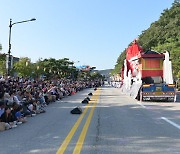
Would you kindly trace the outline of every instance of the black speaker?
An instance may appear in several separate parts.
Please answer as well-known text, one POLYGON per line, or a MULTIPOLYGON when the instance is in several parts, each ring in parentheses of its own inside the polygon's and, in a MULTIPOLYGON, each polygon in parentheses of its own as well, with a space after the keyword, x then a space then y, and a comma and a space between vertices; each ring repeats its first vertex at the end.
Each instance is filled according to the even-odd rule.
POLYGON ((71 110, 71 114, 81 114, 82 113, 82 109, 79 107, 75 107, 75 108, 71 110))
POLYGON ((84 104, 88 104, 88 99, 85 99, 80 103, 84 104))
POLYGON ((91 96, 94 94, 90 93, 87 95, 91 96))
POLYGON ((85 98, 89 101, 90 101, 90 98, 88 97, 85 98))

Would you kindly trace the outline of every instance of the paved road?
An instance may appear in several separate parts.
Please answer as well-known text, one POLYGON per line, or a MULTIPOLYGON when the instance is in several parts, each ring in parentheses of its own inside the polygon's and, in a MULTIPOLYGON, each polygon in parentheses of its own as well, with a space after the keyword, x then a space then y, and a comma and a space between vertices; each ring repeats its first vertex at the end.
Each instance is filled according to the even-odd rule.
POLYGON ((101 88, 101 90, 93 91, 93 89, 83 91, 77 94, 50 105, 46 108, 47 112, 39 115, 35 117, 29 118, 27 123, 21 125, 17 128, 8 131, 0 132, 0 154, 55 154, 58 150, 68 154, 81 152, 83 154, 117 154, 121 153, 125 154, 132 153, 161 153, 166 154, 180 153, 180 102, 172 103, 142 102, 140 103, 121 93, 119 89, 106 86, 101 88), (82 115, 74 115, 70 114, 70 111, 73 107, 81 105, 84 111, 82 115), (86 97, 89 92, 93 92, 92 100, 89 105, 82 105, 80 102, 86 97))

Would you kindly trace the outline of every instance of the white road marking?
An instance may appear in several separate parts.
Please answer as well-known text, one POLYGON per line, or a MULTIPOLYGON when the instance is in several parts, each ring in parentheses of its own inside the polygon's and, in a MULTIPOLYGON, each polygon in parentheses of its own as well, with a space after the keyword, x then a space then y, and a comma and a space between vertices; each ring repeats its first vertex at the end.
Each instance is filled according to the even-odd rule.
POLYGON ((177 124, 168 119, 164 117, 161 117, 161 119, 162 119, 169 123, 175 127, 179 129, 180 129, 180 125, 177 124))
POLYGON ((144 108, 146 108, 146 106, 145 106, 139 102, 136 103, 138 104, 144 108))

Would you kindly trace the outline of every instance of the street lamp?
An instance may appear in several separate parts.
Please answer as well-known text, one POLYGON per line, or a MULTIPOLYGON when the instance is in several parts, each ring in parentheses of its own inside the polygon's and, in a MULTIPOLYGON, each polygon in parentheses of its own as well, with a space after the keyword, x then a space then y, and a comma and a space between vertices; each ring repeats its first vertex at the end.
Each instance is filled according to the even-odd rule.
POLYGON ((28 22, 37 20, 35 18, 31 18, 33 19, 23 21, 17 22, 12 23, 12 19, 10 19, 9 29, 10 27, 9 32, 9 45, 8 56, 7 61, 8 59, 7 70, 7 74, 9 77, 11 66, 11 30, 12 26, 16 24, 28 22))

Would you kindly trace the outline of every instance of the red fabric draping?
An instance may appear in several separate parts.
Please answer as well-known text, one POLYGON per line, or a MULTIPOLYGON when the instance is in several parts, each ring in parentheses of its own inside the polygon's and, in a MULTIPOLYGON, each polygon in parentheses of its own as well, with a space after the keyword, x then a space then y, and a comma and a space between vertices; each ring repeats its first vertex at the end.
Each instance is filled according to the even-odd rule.
POLYGON ((135 40, 132 45, 126 50, 126 59, 129 60, 134 57, 140 54, 143 50, 137 43, 135 40))

